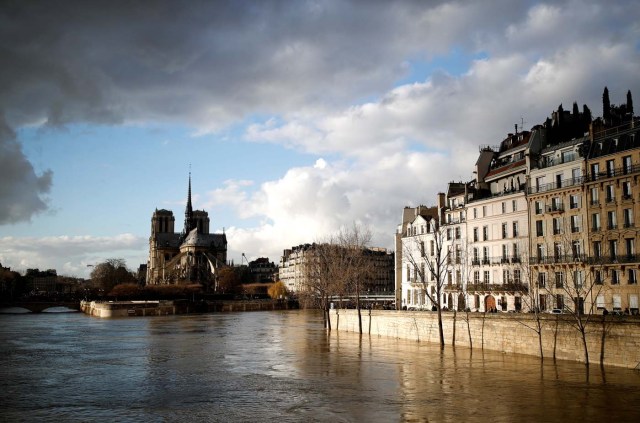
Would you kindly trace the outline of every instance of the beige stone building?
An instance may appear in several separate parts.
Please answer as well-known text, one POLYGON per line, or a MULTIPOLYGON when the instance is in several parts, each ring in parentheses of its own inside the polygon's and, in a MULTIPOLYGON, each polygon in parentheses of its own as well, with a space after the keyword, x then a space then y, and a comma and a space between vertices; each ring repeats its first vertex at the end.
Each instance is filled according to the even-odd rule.
POLYGON ((589 293, 588 273, 586 267, 586 202, 584 193, 585 153, 588 137, 582 137, 568 142, 547 146, 536 159, 531 161, 530 182, 528 190, 528 204, 530 228, 529 261, 531 271, 532 305, 540 310, 574 308, 573 301, 584 310, 584 302, 589 293))
MULTIPOLYGON (((298 293, 305 291, 310 285, 310 277, 308 267, 310 263, 317 263, 316 244, 303 244, 283 251, 279 266, 279 278, 289 292, 298 293)), ((394 253, 378 247, 369 247, 364 249, 363 257, 365 258, 368 271, 360 289, 361 294, 384 294, 388 295, 394 293, 394 253)))
POLYGON ((587 226, 588 248, 588 266, 593 278, 596 288, 589 299, 594 305, 595 309, 637 314, 639 310, 638 303, 640 292, 638 284, 638 272, 640 268, 640 259, 637 253, 639 233, 639 228, 635 218, 640 212, 640 123, 640 119, 635 119, 620 126, 604 129, 595 129, 593 134, 587 162, 588 173, 585 182, 585 188, 588 198, 586 213, 589 222, 587 226))

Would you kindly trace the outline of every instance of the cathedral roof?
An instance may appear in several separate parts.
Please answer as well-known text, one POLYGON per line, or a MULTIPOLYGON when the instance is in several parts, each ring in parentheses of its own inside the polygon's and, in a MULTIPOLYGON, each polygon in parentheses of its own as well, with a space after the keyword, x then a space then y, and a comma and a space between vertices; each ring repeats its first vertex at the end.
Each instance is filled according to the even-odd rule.
POLYGON ((163 248, 163 247, 167 248, 178 248, 180 245, 180 233, 156 233, 155 236, 158 247, 163 248))
POLYGON ((182 246, 209 247, 215 247, 220 248, 225 246, 226 242, 226 234, 206 234, 198 233, 198 229, 195 228, 189 232, 189 233, 182 244, 182 246))

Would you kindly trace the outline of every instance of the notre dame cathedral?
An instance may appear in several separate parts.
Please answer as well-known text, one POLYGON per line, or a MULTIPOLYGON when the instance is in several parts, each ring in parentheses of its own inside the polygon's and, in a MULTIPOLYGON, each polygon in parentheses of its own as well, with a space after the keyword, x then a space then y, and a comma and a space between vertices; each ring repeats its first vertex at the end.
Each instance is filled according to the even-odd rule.
POLYGON ((205 210, 192 210, 191 193, 191 177, 189 173, 189 181, 188 194, 183 231, 178 233, 174 232, 175 219, 172 211, 163 209, 156 209, 152 216, 151 233, 149 240, 149 255, 146 281, 147 285, 182 283, 186 284, 199 283, 208 289, 215 289, 217 269, 226 265, 227 247, 226 234, 209 234, 209 227, 210 220, 205 210))

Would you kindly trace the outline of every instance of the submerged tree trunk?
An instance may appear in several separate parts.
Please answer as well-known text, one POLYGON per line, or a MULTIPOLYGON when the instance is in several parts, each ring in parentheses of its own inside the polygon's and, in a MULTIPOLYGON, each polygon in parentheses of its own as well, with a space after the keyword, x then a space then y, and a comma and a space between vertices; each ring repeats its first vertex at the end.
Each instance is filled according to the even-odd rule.
POLYGON ((600 359, 600 365, 603 366, 604 364, 605 349, 606 329, 606 317, 604 314, 602 317, 602 329, 601 338, 600 359))
POLYGON ((452 340, 452 346, 454 346, 455 348, 456 340, 456 322, 457 312, 454 308, 453 315, 453 321, 452 340))
POLYGON ((586 366, 589 366, 589 356, 586 338, 586 328, 583 326, 581 326, 580 329, 584 351, 585 362, 586 366))
POLYGON ((471 335, 470 324, 470 320, 469 311, 466 311, 466 319, 468 335, 469 343, 469 348, 471 349, 473 348, 473 344, 471 335))
POLYGON ((359 285, 360 284, 356 283, 356 305, 358 317, 359 333, 359 334, 363 334, 362 327, 362 320, 360 302, 359 289, 359 285))
POLYGON ((444 348, 445 344, 443 330, 442 314, 441 307, 438 307, 438 322, 439 336, 441 348, 444 348))

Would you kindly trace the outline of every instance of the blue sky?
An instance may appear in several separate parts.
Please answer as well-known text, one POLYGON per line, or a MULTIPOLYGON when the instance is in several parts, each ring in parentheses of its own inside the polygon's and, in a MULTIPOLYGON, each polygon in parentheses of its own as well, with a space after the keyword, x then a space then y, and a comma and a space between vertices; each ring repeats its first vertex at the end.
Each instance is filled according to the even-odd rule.
POLYGON ((608 85, 613 104, 625 101, 626 92, 640 93, 640 10, 634 2, 566 1, 541 2, 497 0, 484 2, 451 1, 374 3, 342 1, 159 2, 131 6, 128 2, 19 2, 0 9, 0 47, 5 65, 0 73, 0 263, 13 269, 56 268, 60 274, 87 276, 87 265, 114 257, 125 258, 132 269, 147 260, 150 219, 155 207, 174 210, 177 228, 182 224, 189 168, 193 177, 194 207, 209 211, 212 230, 227 232, 230 259, 266 257, 277 262, 284 248, 321 239, 356 221, 372 228, 374 245, 390 248, 403 206, 432 203, 450 180, 470 180, 479 144, 497 144, 524 118, 525 129, 542 122, 561 103, 567 108, 576 100, 600 116, 602 89, 608 85))

